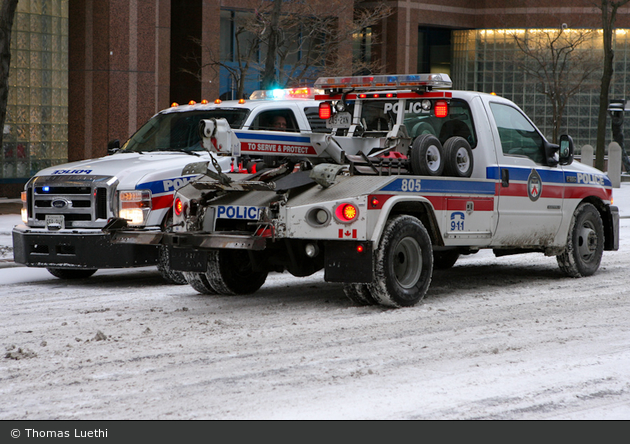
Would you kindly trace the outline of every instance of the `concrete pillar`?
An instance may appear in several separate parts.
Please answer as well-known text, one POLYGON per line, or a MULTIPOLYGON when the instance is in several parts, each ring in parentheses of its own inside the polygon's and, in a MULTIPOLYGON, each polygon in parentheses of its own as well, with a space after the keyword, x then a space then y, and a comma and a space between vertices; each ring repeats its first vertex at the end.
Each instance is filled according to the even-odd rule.
POLYGON ((608 175, 612 183, 613 188, 620 188, 621 176, 621 149, 620 145, 616 142, 612 142, 608 147, 608 175))
POLYGON ((593 165, 593 158, 594 150, 592 146, 590 145, 584 145, 581 149, 581 158, 580 160, 582 164, 587 165, 592 167, 593 165))
MULTIPOLYGON (((163 16, 158 8, 164 5, 171 6, 164 0, 74 0, 69 3, 69 57, 68 92, 69 101, 68 118, 68 161, 105 156, 108 141, 115 138, 120 139, 121 143, 158 110, 157 101, 160 98, 156 86, 160 80, 157 75, 158 58, 163 64, 167 61, 161 53, 170 49, 159 46, 162 41, 158 39, 158 18, 163 16)), ((167 103, 161 98, 161 106, 167 103)))

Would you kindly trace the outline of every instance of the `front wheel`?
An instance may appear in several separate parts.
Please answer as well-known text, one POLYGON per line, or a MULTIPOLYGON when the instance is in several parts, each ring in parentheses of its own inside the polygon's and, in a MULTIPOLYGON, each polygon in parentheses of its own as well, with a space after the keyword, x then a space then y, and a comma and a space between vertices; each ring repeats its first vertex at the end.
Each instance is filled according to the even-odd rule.
POLYGON ((429 288, 433 269, 433 256, 430 236, 421 221, 414 217, 402 214, 389 220, 384 230, 374 261, 374 281, 368 285, 371 294, 380 304, 393 307, 413 306, 423 298, 429 288))
POLYGON ((98 269, 78 269, 56 268, 47 268, 47 271, 52 275, 58 278, 63 279, 80 279, 87 278, 93 275, 98 269))
POLYGON ((597 209, 592 204, 586 203, 582 203, 575 211, 572 218, 565 249, 562 253, 557 256, 557 261, 560 268, 564 273, 571 277, 580 277, 589 276, 595 273, 599 267, 603 253, 604 243, 604 229, 601 217, 597 209))

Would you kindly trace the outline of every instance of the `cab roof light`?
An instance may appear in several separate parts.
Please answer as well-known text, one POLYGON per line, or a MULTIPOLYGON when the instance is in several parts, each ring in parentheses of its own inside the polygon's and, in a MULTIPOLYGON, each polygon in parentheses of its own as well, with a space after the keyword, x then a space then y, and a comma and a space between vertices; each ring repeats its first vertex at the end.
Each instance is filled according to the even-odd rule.
POLYGON ((358 89, 408 89, 414 87, 447 88, 452 88, 452 82, 450 78, 447 74, 405 74, 401 75, 386 75, 364 76, 336 77, 319 77, 315 83, 315 88, 328 89, 347 89, 351 88, 358 89))
POLYGON ((307 87, 300 87, 296 88, 277 89, 269 90, 258 90, 253 92, 250 96, 250 100, 280 100, 303 99, 313 99, 316 94, 320 94, 324 91, 319 91, 313 88, 307 87))

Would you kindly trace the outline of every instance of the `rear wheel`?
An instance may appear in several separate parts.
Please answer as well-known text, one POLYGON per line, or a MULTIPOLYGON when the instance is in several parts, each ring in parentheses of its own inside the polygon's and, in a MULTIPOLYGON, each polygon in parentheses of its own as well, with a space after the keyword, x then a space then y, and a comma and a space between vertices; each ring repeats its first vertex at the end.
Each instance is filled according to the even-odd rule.
POLYGON ((204 273, 190 272, 182 272, 183 276, 191 287, 200 293, 205 294, 214 295, 218 293, 213 289, 204 273))
POLYGON ((61 279, 80 279, 87 278, 93 275, 98 269, 77 269, 55 268, 47 268, 47 271, 54 276, 61 279))
POLYGON ((582 203, 575 211, 571 222, 565 250, 557 256, 557 261, 560 268, 564 273, 571 277, 578 277, 589 276, 595 273, 600 266, 604 245, 604 232, 603 223, 600 215, 596 208, 591 204, 587 203, 582 203))
POLYGON ((433 268, 433 256, 430 236, 420 220, 412 216, 402 215, 389 220, 385 228, 375 257, 374 270, 374 280, 368 287, 374 299, 383 305, 395 307, 412 306, 419 302, 427 292, 431 280, 433 268))
POLYGON ((214 250, 209 252, 208 257, 208 267, 205 276, 209 284, 218 294, 227 295, 250 294, 255 292, 265 283, 268 273, 265 271, 254 271, 248 252, 243 250, 214 250))
POLYGON ((412 146, 410 154, 410 161, 413 174, 431 176, 438 176, 442 174, 444 167, 444 150, 438 138, 430 134, 422 134, 415 139, 412 146))
POLYGON ((368 287, 368 284, 360 283, 351 283, 349 284, 344 284, 343 288, 346 296, 355 304, 364 306, 369 305, 377 305, 378 301, 374 299, 368 287))
POLYGON ((159 247, 158 258, 158 262, 157 266, 160 273, 164 280, 170 284, 181 285, 186 284, 187 281, 182 272, 172 270, 170 267, 170 251, 166 245, 162 245, 159 247))

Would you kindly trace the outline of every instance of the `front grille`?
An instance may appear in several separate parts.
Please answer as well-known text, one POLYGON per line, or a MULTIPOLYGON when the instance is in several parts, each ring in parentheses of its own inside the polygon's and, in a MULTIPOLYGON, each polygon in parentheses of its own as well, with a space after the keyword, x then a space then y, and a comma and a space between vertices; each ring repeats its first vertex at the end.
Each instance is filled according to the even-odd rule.
POLYGON ((41 227, 46 226, 46 216, 63 216, 65 228, 81 228, 102 227, 113 213, 109 206, 109 202, 115 189, 115 183, 106 184, 111 177, 95 176, 88 177, 74 176, 43 176, 35 178, 29 186, 27 195, 29 199, 28 203, 30 224, 35 227, 41 227))
POLYGON ((63 215, 66 222, 71 221, 92 221, 92 218, 90 214, 85 214, 63 213, 59 213, 47 212, 46 214, 40 213, 36 215, 36 220, 41 221, 45 221, 47 215, 63 215))
POLYGON ((100 219, 107 219, 107 188, 96 188, 96 194, 95 205, 96 203, 95 213, 96 217, 100 219))

